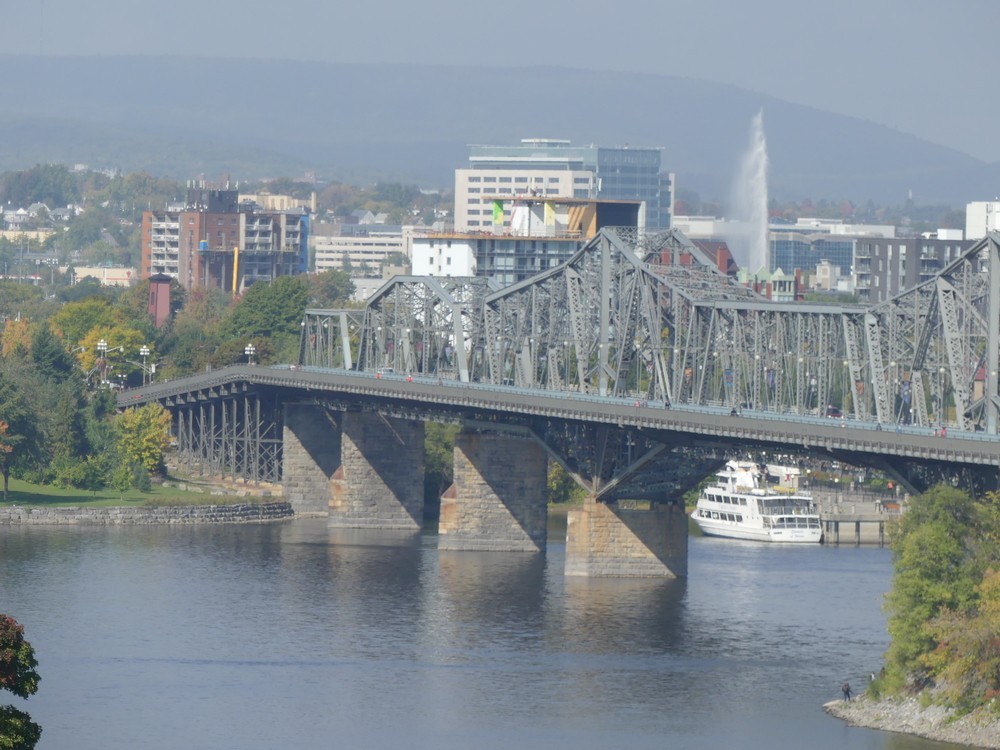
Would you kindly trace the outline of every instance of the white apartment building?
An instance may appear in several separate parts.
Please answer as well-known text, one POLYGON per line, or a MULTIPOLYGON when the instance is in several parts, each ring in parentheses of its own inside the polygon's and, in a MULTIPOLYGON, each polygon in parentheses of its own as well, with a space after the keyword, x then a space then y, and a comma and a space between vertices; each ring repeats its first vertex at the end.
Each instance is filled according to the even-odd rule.
POLYGON ((417 233, 427 231, 424 227, 405 226, 379 230, 377 225, 369 225, 367 233, 353 235, 327 234, 336 230, 330 225, 317 224, 310 238, 310 242, 313 258, 313 269, 317 272, 329 270, 347 271, 354 278, 381 278, 381 267, 395 260, 401 255, 408 260, 412 257, 413 240, 417 233))
POLYGON ((493 197, 511 198, 517 195, 545 197, 569 197, 584 198, 591 197, 595 191, 595 175, 592 171, 552 170, 536 170, 524 168, 502 169, 477 168, 473 169, 458 169, 455 173, 455 232, 485 232, 502 234, 510 230, 511 204, 506 202, 502 222, 495 221, 493 202, 493 197))
POLYGON ((412 260, 412 275, 417 276, 475 276, 477 268, 476 255, 476 241, 473 237, 456 234, 444 234, 414 238, 412 260))
POLYGON ((987 233, 1000 231, 1000 200, 988 202, 972 202, 967 204, 966 216, 965 240, 979 240, 985 238, 987 233))

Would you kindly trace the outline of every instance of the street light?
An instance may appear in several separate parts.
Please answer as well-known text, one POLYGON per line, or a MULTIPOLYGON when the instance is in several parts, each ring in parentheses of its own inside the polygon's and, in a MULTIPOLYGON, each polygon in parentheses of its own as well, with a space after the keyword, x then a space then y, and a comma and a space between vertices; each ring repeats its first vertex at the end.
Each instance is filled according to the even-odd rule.
POLYGON ((246 345, 244 352, 248 359, 248 365, 254 365, 253 359, 257 351, 255 346, 251 343, 246 345))
POLYGON ((148 371, 146 365, 147 358, 150 353, 150 349, 147 345, 143 345, 140 349, 139 352, 142 358, 143 382, 144 387, 147 383, 147 375, 148 371))
POLYGON ((108 345, 106 340, 102 338, 97 342, 97 367, 100 378, 101 387, 106 384, 108 372, 107 361, 107 357, 108 345))

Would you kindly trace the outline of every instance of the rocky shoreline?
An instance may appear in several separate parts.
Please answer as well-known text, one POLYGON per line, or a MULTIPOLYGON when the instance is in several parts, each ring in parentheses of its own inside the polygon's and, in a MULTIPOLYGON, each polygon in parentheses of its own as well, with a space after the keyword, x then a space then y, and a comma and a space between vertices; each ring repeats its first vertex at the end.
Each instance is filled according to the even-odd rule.
POLYGON ((953 710, 935 705, 922 707, 916 697, 893 699, 870 700, 863 694, 850 701, 836 700, 823 705, 823 709, 829 714, 845 721, 850 725, 914 735, 937 741, 954 743, 992 750, 1000 750, 1000 715, 982 710, 955 718, 953 710))

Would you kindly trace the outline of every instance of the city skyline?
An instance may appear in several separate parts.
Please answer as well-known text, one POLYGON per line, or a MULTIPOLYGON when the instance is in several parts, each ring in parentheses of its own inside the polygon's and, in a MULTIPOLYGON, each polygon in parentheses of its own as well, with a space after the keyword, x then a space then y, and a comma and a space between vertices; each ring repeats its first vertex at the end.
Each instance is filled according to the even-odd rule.
MULTIPOLYGON (((845 0, 832 12, 789 0, 765 0, 747 5, 711 0, 696 5, 622 0, 612 12, 594 0, 537 4, 514 0, 495 12, 454 0, 433 0, 417 5, 388 0, 345 6, 324 6, 308 0, 289 0, 280 7, 285 23, 260 24, 260 17, 274 7, 259 0, 221 0, 208 4, 177 0, 166 8, 149 0, 72 2, 68 0, 33 0, 4 6, 6 53, 16 55, 167 55, 259 59, 282 59, 365 64, 393 63, 491 67, 543 65, 685 77, 723 83, 800 104, 865 119, 987 161, 1000 161, 1000 145, 989 126, 1000 110, 996 97, 976 96, 991 69, 991 33, 1000 17, 1000 5, 984 0, 942 4, 927 0, 883 0, 875 4, 845 0), (173 23, 148 23, 165 15, 198 18, 179 36, 173 23)), ((413 81, 415 89, 434 94, 434 80, 413 81)))

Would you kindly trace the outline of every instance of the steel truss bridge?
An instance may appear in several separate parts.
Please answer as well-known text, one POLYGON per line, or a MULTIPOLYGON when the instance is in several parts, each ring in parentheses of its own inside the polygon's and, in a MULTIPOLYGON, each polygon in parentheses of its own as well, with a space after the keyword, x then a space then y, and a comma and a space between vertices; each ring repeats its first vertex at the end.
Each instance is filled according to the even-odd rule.
POLYGON ((172 409, 181 452, 204 469, 263 481, 280 478, 280 403, 311 398, 320 409, 358 409, 522 431, 535 437, 598 499, 655 498, 691 487, 727 454, 755 449, 824 455, 885 470, 914 492, 944 480, 981 492, 997 488, 1000 457, 998 370, 1000 355, 1000 235, 992 234, 915 288, 873 306, 771 302, 718 271, 712 261, 678 231, 654 234, 619 229, 603 231, 563 264, 513 286, 498 289, 484 278, 398 277, 386 283, 361 310, 306 310, 302 326, 299 362, 274 368, 236 367, 127 392, 118 399, 120 407, 157 399, 172 409))

